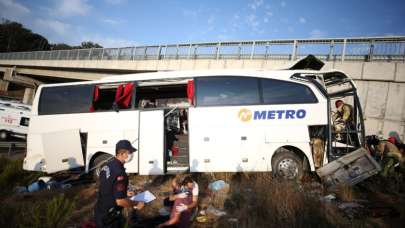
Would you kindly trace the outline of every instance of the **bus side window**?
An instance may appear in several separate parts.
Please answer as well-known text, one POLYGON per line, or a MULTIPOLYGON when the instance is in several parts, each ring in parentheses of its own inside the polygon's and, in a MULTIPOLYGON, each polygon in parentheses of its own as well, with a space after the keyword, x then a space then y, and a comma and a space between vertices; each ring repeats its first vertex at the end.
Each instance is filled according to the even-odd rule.
POLYGON ((187 95, 187 84, 176 84, 172 85, 161 85, 141 86, 137 88, 136 93, 136 102, 137 107, 142 109, 157 108, 187 107, 191 106, 190 105, 187 95))
POLYGON ((135 86, 134 83, 128 83, 126 84, 102 85, 95 85, 93 93, 92 105, 90 108, 90 112, 97 111, 101 111, 114 110, 115 108, 122 109, 131 109, 131 103, 133 96, 133 91, 135 86))

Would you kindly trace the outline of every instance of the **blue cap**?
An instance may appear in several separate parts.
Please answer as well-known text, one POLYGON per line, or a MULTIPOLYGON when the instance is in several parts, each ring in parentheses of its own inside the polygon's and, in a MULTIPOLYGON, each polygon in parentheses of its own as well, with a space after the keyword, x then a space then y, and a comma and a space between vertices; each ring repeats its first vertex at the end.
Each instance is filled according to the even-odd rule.
POLYGON ((123 149, 127 150, 131 153, 135 152, 136 151, 137 151, 131 144, 128 140, 121 140, 117 142, 116 147, 116 152, 121 149, 123 149))

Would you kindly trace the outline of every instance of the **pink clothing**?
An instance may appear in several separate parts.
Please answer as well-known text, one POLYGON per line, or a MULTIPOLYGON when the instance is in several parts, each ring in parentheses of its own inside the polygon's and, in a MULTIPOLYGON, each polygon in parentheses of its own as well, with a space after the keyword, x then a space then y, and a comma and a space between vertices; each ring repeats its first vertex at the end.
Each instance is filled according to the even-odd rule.
MULTIPOLYGON (((190 194, 185 198, 176 198, 171 212, 171 216, 169 217, 173 218, 176 214, 180 213, 176 210, 176 207, 182 205, 180 204, 189 205, 192 203, 192 195, 190 194)), ((188 209, 184 211, 182 211, 180 217, 180 221, 176 225, 180 228, 185 228, 189 227, 190 223, 191 211, 193 210, 188 209)))

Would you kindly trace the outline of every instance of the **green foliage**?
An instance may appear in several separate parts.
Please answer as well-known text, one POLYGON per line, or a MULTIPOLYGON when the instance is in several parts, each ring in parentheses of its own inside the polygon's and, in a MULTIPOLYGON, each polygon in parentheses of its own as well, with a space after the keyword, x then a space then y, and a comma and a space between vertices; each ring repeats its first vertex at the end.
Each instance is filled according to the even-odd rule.
POLYGON ((38 34, 34 33, 30 30, 24 27, 22 24, 4 19, 2 19, 0 25, 0 52, 7 52, 30 51, 55 50, 82 49, 80 48, 102 48, 102 46, 96 43, 90 41, 86 41, 82 42, 80 46, 71 46, 67 44, 62 43, 54 44, 50 44, 46 38, 38 34))
POLYGON ((0 157, 0 193, 8 193, 16 186, 20 185, 25 186, 29 184, 38 178, 43 173, 33 172, 27 172, 22 169, 22 163, 23 163, 22 159, 14 160, 9 159, 4 157, 0 157))
POLYGON ((17 181, 22 175, 22 171, 21 166, 22 168, 22 162, 21 160, 17 160, 13 161, 14 160, 7 160, 9 161, 4 163, 6 164, 3 164, 2 171, 0 175, 0 187, 2 191, 7 190, 14 186, 17 181))
POLYGON ((9 204, 5 203, 1 202, 3 203, 0 203, 0 227, 7 227, 13 222, 17 219, 14 218, 19 214, 17 208, 9 204))
POLYGON ((44 203, 38 202, 33 206, 29 208, 21 208, 21 220, 14 222, 20 227, 43 228, 64 227, 70 218, 75 207, 75 200, 70 200, 62 194, 56 196, 50 201, 44 203))
POLYGON ((0 24, 0 52, 28 51, 49 50, 50 46, 47 39, 40 35, 34 33, 30 30, 24 27, 22 24, 3 19, 0 24))
POLYGON ((58 196, 54 197, 47 205, 43 227, 50 227, 48 228, 57 227, 63 227, 66 223, 70 217, 75 207, 75 202, 66 198, 63 194, 58 196))

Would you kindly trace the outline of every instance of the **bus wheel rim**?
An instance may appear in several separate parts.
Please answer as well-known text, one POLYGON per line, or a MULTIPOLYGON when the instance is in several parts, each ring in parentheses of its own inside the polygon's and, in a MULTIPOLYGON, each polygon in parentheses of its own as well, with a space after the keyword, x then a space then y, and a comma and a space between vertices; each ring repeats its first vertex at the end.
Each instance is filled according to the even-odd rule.
POLYGON ((295 160, 288 158, 284 158, 286 159, 281 160, 278 166, 281 176, 286 177, 284 178, 292 179, 298 176, 298 165, 295 160))

